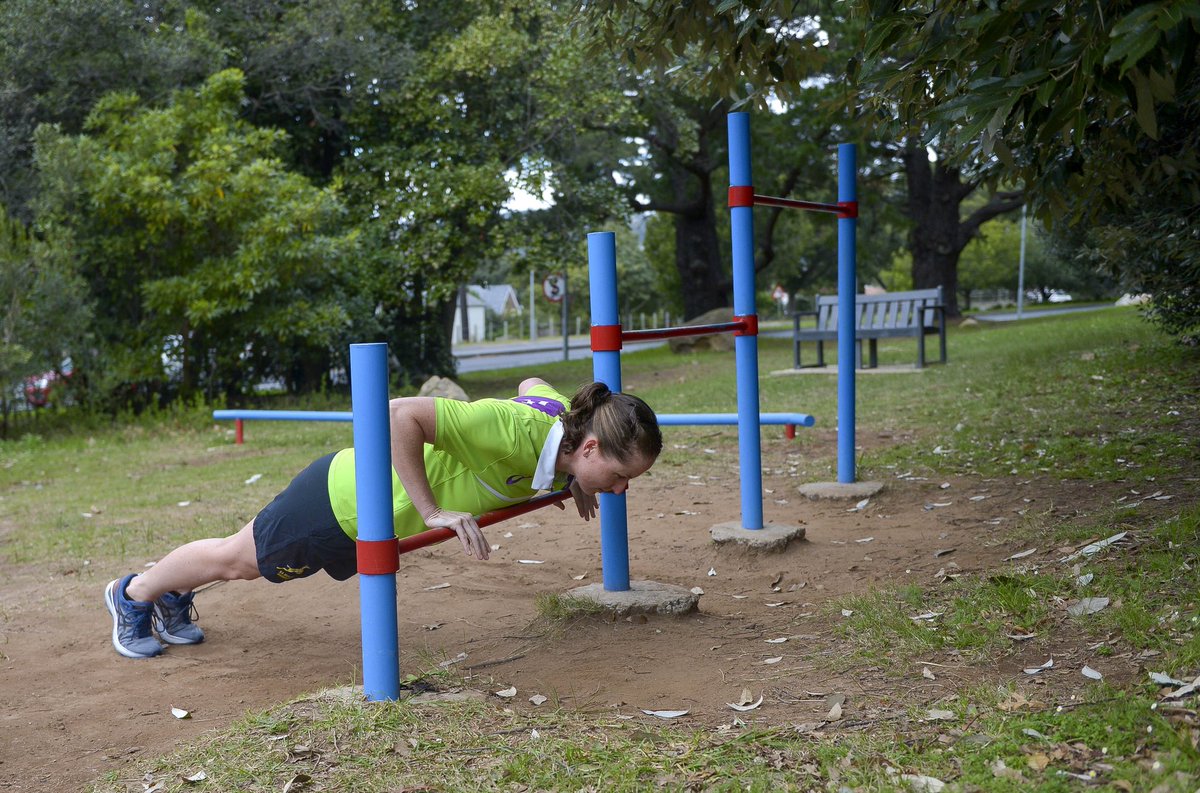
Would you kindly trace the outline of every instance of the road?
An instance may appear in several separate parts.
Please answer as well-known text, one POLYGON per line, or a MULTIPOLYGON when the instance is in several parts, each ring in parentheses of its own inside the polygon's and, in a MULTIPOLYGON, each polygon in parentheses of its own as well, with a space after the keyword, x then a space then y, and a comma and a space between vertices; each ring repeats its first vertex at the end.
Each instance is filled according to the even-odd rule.
MULTIPOLYGON (((524 342, 457 345, 452 349, 457 362, 458 372, 463 373, 502 369, 563 361, 563 344, 561 338, 540 340, 532 343, 524 342)), ((570 337, 569 357, 573 360, 588 358, 592 355, 589 336, 570 337)), ((661 346, 665 341, 631 343, 623 347, 623 352, 631 352, 661 346)))
MULTIPOLYGON (((453 350, 460 373, 494 370, 563 361, 562 338, 544 338, 535 342, 492 343, 457 345, 453 350)), ((1026 309, 1021 319, 1032 319, 1048 316, 1112 308, 1111 304, 1068 305, 1059 304, 1054 307, 1026 309)), ((571 336, 569 342, 571 359, 591 358, 589 336, 571 336)), ((973 315, 977 321, 994 322, 1015 321, 1019 319, 1016 311, 973 315)), ((630 352, 664 345, 665 341, 631 343, 623 348, 623 352, 630 352)), ((791 338, 791 329, 765 329, 759 334, 764 337, 791 338)))

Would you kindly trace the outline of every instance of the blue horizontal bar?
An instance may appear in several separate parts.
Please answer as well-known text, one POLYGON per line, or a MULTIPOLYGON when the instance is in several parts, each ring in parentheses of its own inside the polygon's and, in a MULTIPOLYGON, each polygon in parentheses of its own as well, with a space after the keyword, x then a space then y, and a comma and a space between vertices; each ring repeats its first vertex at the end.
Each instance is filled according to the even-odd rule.
MULTIPOLYGON (((213 412, 213 420, 258 420, 348 422, 352 421, 352 413, 348 411, 299 411, 277 410, 217 410, 213 412)), ((732 413, 690 413, 686 414, 657 414, 658 422, 663 426, 737 425, 737 415, 732 413)), ((814 426, 815 420, 812 415, 799 413, 760 413, 759 420, 760 425, 784 425, 789 424, 807 427, 814 426)))
POLYGON ((352 422, 352 413, 348 411, 302 411, 280 410, 214 410, 213 415, 213 420, 258 420, 348 422, 352 422))

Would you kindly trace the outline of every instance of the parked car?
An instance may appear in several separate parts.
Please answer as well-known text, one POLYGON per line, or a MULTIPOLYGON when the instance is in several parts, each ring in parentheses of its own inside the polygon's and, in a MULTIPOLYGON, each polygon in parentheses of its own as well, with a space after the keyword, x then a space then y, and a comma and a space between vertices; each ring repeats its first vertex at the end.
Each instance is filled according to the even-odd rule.
POLYGON ((49 405, 55 391, 63 388, 73 375, 74 371, 71 361, 67 359, 63 363, 59 370, 51 370, 25 378, 23 389, 25 399, 28 405, 34 408, 43 408, 49 405))

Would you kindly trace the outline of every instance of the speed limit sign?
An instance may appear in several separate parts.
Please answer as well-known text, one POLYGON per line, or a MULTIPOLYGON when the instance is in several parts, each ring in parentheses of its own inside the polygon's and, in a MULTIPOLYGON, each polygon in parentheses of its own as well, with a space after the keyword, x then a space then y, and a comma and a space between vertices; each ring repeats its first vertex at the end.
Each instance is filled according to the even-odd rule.
POLYGON ((543 292, 545 297, 551 302, 557 303, 562 301, 566 293, 566 289, 565 278, 559 274, 550 274, 543 280, 543 292))

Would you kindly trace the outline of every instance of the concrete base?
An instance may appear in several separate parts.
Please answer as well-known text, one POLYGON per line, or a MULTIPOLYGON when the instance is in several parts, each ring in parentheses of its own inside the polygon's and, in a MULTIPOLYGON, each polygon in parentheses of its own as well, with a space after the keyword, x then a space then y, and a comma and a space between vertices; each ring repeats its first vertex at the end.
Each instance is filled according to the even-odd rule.
POLYGON ((606 591, 601 584, 592 584, 570 590, 565 594, 569 597, 588 600, 619 616, 638 614, 656 614, 674 616, 686 614, 696 609, 700 596, 679 586, 644 580, 630 582, 630 591, 606 591))
POLYGON ((744 529, 739 521, 717 524, 711 528, 711 538, 717 544, 734 543, 755 550, 773 552, 785 550, 789 543, 794 540, 803 539, 806 531, 804 527, 790 526, 768 523, 761 529, 744 529))
POLYGON ((822 499, 859 500, 874 496, 882 490, 884 483, 875 481, 861 481, 852 483, 827 482, 823 483, 807 483, 798 487, 800 494, 814 500, 822 499))
MULTIPOLYGON (((891 374, 901 374, 922 373, 928 370, 929 364, 927 363, 925 368, 918 368, 913 364, 906 365, 902 364, 882 365, 871 368, 855 368, 855 375, 891 374)), ((826 366, 805 366, 799 369, 793 368, 778 370, 774 370, 768 373, 772 376, 809 375, 816 374, 834 375, 838 373, 837 365, 826 366)))

